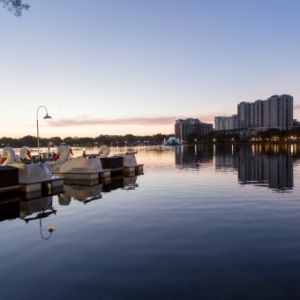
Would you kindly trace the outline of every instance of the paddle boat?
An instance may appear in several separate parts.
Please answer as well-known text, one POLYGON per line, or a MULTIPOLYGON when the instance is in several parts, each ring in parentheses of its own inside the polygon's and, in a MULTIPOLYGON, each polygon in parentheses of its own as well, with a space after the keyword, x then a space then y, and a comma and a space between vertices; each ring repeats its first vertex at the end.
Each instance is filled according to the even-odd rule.
MULTIPOLYGON (((20 151, 20 156, 16 155, 14 150, 10 147, 6 147, 2 149, 2 154, 0 160, 0 172, 4 177, 6 172, 11 171, 13 168, 18 170, 18 186, 20 186, 22 192, 29 193, 35 192, 39 192, 54 193, 56 189, 61 189, 63 185, 63 178, 59 177, 53 177, 50 165, 45 162, 32 162, 31 157, 30 149, 27 147, 23 147, 20 151), (6 166, 6 169, 1 168, 6 166)), ((15 179, 13 183, 15 186, 15 179)), ((8 181, 8 187, 10 184, 8 181)))
POLYGON ((105 168, 109 168, 113 174, 122 174, 126 176, 131 176, 143 174, 143 164, 138 164, 134 152, 130 152, 128 153, 115 155, 113 156, 101 158, 102 164, 105 168))
POLYGON ((106 180, 110 178, 110 170, 104 169, 102 165, 101 161, 98 157, 93 155, 89 156, 79 157, 74 158, 72 150, 70 146, 64 145, 58 146, 57 152, 54 156, 54 161, 50 163, 52 170, 53 174, 63 176, 66 182, 75 184, 79 182, 83 185, 91 185, 98 184, 100 180, 106 180))

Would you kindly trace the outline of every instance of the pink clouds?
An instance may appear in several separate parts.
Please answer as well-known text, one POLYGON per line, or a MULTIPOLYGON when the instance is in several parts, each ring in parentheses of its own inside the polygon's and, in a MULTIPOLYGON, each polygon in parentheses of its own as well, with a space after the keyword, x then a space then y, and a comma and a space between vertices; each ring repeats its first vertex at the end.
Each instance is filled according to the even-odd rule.
MULTIPOLYGON (((55 120, 55 119, 48 121, 46 125, 53 127, 64 127, 87 126, 92 126, 107 125, 111 126, 130 125, 150 126, 154 126, 173 125, 176 119, 181 118, 185 118, 181 116, 170 116, 168 117, 149 117, 143 118, 145 117, 125 118, 106 119, 96 118, 86 118, 66 119, 55 120)), ((200 120, 204 122, 212 122, 213 118, 212 116, 203 116, 200 120)))

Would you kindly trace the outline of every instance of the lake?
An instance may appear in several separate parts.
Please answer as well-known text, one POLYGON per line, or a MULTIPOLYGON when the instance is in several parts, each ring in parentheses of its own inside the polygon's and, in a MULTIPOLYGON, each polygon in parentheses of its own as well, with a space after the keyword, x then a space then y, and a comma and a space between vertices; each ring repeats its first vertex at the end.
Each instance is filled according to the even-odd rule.
POLYGON ((170 148, 152 147, 139 147, 137 157, 138 162, 145 164, 143 176, 125 178, 118 178, 109 184, 90 187, 66 186, 64 194, 29 201, 15 200, 1 200, 0 205, 0 236, 1 282, 0 299, 252 299, 299 299, 300 259, 300 155, 299 145, 200 145, 170 148), (50 234, 47 230, 49 226, 55 226, 56 230, 50 234))

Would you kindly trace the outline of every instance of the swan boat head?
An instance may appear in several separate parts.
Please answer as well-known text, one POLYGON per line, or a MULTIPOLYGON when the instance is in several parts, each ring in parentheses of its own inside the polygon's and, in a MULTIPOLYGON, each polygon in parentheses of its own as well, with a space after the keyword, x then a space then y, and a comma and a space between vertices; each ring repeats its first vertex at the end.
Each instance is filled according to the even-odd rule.
POLYGON ((89 157, 80 157, 72 158, 73 153, 71 147, 66 145, 60 145, 57 150, 57 155, 55 163, 51 164, 53 172, 56 173, 81 173, 79 174, 92 173, 100 172, 103 170, 101 162, 99 157, 95 158, 89 157))
POLYGON ((14 150, 10 147, 4 147, 2 151, 2 157, 0 159, 0 166, 7 166, 11 164, 16 162, 16 156, 14 150))
POLYGON ((30 161, 32 160, 31 151, 29 147, 25 146, 21 148, 20 153, 20 157, 21 161, 30 161))
POLYGON ((20 161, 21 158, 22 160, 31 159, 30 150, 28 147, 23 147, 20 151, 20 159, 16 155, 14 151, 11 147, 5 147, 2 151, 2 156, 0 160, 0 166, 10 166, 14 167, 18 169, 19 182, 26 184, 46 181, 52 179, 52 173, 50 165, 46 163, 38 163, 26 164, 20 161))
POLYGON ((62 145, 58 147, 57 152, 56 158, 56 162, 61 163, 65 162, 71 159, 73 152, 70 146, 64 145, 62 145))

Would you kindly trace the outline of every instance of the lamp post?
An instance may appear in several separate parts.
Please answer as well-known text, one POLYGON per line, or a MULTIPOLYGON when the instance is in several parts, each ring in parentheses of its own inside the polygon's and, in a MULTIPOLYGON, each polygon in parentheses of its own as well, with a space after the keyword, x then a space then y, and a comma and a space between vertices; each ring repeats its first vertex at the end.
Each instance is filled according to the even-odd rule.
POLYGON ((39 110, 42 108, 44 109, 46 113, 44 117, 42 118, 45 119, 51 119, 51 117, 48 113, 48 111, 46 107, 46 106, 41 105, 43 106, 39 106, 36 113, 36 117, 37 131, 37 140, 38 154, 38 156, 40 151, 39 147, 40 149, 39 136, 39 129, 38 114, 39 110))

